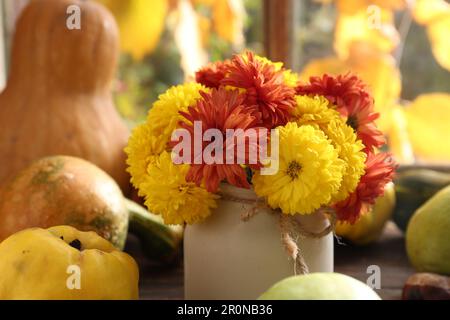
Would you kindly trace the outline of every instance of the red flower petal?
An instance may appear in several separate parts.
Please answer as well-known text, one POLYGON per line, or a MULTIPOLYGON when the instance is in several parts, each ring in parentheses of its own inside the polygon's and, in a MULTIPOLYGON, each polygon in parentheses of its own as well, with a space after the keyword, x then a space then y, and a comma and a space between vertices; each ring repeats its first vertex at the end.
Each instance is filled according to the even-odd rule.
POLYGON ((355 75, 350 73, 334 77, 326 74, 321 77, 310 77, 310 84, 299 84, 296 89, 297 94, 311 94, 324 96, 333 104, 337 106, 338 110, 343 117, 347 118, 347 123, 353 127, 359 138, 363 142, 366 147, 366 152, 372 152, 374 148, 378 148, 385 144, 385 140, 384 136, 380 130, 378 130, 374 121, 379 117, 378 113, 374 112, 374 101, 365 84, 355 75))
POLYGON ((397 166, 390 153, 381 153, 377 154, 369 153, 366 162, 366 171, 359 183, 356 190, 345 200, 334 205, 337 216, 339 220, 349 222, 353 224, 357 221, 362 214, 366 213, 375 202, 376 198, 383 195, 385 186, 392 180, 397 166))
POLYGON ((249 51, 242 55, 235 55, 231 61, 228 69, 229 71, 221 82, 222 85, 246 89, 246 105, 256 111, 259 118, 259 123, 266 128, 271 129, 281 125, 285 125, 289 121, 291 112, 295 106, 295 90, 284 83, 284 76, 282 70, 276 70, 274 66, 260 61, 255 58, 254 54, 249 51))
POLYGON ((211 63, 199 70, 196 74, 196 81, 201 84, 205 85, 206 87, 213 88, 218 88, 222 80, 227 73, 230 65, 229 59, 224 61, 220 61, 211 63))
POLYGON ((245 156, 238 155, 238 147, 233 145, 234 149, 234 164, 226 164, 226 150, 230 148, 226 143, 227 139, 236 139, 236 137, 227 137, 226 134, 227 129, 242 129, 242 133, 251 128, 258 129, 256 127, 258 120, 244 105, 245 95, 239 93, 238 90, 228 90, 221 86, 219 89, 212 89, 210 93, 202 92, 202 99, 200 99, 195 107, 190 107, 187 112, 179 112, 190 123, 181 122, 180 126, 188 130, 191 134, 191 143, 192 151, 194 151, 194 122, 201 121, 203 133, 209 129, 218 129, 222 132, 224 144, 220 155, 215 155, 222 158, 224 164, 208 164, 203 161, 199 164, 194 163, 195 158, 201 159, 203 151, 210 142, 203 142, 201 154, 196 155, 192 152, 191 166, 186 179, 200 185, 205 184, 206 188, 209 192, 216 192, 221 181, 225 180, 236 186, 246 188, 250 188, 245 169, 239 164, 238 160, 244 160, 245 164, 249 164, 249 154, 250 150, 259 150, 258 145, 253 145, 246 141, 245 149, 245 156))

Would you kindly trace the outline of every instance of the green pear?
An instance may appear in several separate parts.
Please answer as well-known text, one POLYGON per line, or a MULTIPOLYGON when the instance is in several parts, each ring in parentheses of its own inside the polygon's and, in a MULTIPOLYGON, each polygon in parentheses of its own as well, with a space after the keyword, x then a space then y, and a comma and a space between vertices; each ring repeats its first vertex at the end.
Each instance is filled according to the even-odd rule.
POLYGON ((437 193, 415 212, 408 225, 406 235, 406 242, 407 252, 412 265, 420 272, 427 272, 450 275, 450 185, 437 193))

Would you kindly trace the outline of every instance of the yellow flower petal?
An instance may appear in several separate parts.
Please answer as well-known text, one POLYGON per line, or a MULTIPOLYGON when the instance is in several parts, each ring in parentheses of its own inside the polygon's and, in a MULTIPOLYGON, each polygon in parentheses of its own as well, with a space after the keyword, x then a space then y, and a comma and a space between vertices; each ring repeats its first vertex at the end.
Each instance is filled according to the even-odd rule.
POLYGON ((153 136, 150 131, 148 126, 145 123, 136 127, 131 134, 128 144, 125 150, 128 156, 127 161, 128 167, 127 171, 131 174, 131 183, 138 189, 141 184, 147 179, 147 168, 164 149, 165 146, 158 141, 157 137, 153 136))
POLYGON ((159 99, 154 103, 152 108, 149 112, 147 119, 147 124, 152 135, 157 136, 161 144, 165 145, 170 141, 172 134, 179 124, 184 118, 178 113, 181 111, 187 111, 189 106, 194 106, 197 101, 201 98, 200 91, 208 91, 208 89, 200 84, 192 82, 172 87, 163 94, 159 96, 159 99))
POLYGON ((357 137, 353 129, 344 122, 344 120, 325 97, 319 96, 312 97, 306 96, 296 96, 297 105, 293 114, 295 121, 300 125, 308 124, 315 126, 323 131, 334 146, 340 159, 344 160, 344 168, 341 186, 338 192, 332 198, 332 202, 338 202, 347 198, 349 194, 355 190, 362 175, 364 174, 366 155, 363 151, 364 145, 357 137))
POLYGON ((208 217, 211 213, 211 209, 216 208, 216 203, 217 195, 207 192, 205 188, 199 187, 194 183, 186 181, 185 177, 190 167, 189 165, 177 165, 173 164, 170 153, 164 151, 155 161, 149 165, 148 171, 149 177, 140 187, 142 194, 145 195, 145 203, 151 212, 161 215, 167 224, 193 224, 201 221, 208 217))
POLYGON ((281 62, 274 62, 264 57, 256 55, 255 59, 265 64, 273 65, 274 66, 276 71, 283 70, 284 81, 287 86, 292 87, 296 87, 298 83, 299 79, 299 75, 291 70, 290 69, 286 69, 284 68, 284 64, 281 62))
POLYGON ((266 197, 269 205, 274 208, 280 208, 284 214, 310 214, 321 207, 329 205, 332 198, 338 191, 340 187, 345 163, 339 158, 336 150, 326 136, 321 130, 309 125, 299 126, 295 123, 289 123, 285 126, 278 128, 280 137, 279 164, 279 171, 274 175, 262 175, 257 171, 253 178, 255 192, 261 197, 266 197))

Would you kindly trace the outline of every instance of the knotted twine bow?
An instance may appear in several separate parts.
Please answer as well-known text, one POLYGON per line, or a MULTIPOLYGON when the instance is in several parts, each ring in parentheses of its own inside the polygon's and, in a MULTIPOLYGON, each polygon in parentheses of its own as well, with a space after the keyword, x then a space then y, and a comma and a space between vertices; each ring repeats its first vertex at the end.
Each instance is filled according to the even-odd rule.
MULTIPOLYGON (((309 274, 309 269, 302 254, 298 245, 298 238, 310 238, 319 239, 326 236, 334 231, 336 220, 336 216, 331 210, 328 212, 324 209, 320 209, 318 210, 326 214, 328 213, 331 217, 329 226, 320 232, 316 233, 308 230, 293 216, 284 214, 279 210, 277 210, 279 214, 279 224, 281 232, 281 239, 283 246, 288 254, 294 261, 294 274, 309 274)), ((221 198, 225 200, 246 204, 253 205, 241 214, 241 220, 247 222, 258 213, 260 209, 268 209, 272 210, 263 199, 259 198, 255 200, 249 200, 222 194, 221 198)))

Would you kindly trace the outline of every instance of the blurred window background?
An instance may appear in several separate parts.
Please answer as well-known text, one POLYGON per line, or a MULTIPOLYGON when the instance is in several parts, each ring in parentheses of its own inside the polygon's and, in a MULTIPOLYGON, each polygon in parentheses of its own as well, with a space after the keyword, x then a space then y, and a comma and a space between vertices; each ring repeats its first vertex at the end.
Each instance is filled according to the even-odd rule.
MULTIPOLYGON (((97 0, 109 8, 117 19, 121 33, 122 53, 116 82, 113 89, 117 108, 131 126, 143 120, 153 101, 170 86, 188 80, 197 69, 208 62, 224 59, 247 48, 273 59, 283 61, 288 66, 301 73, 301 79, 305 81, 313 74, 355 72, 368 83, 376 99, 376 107, 381 114, 379 125, 388 135, 390 148, 404 164, 418 161, 433 162, 450 162, 449 124, 450 120, 450 40, 450 2, 445 0, 152 0, 97 0)), ((0 88, 6 72, 2 64, 7 58, 16 17, 27 0, 1 0, 0 71, 0 88)))

